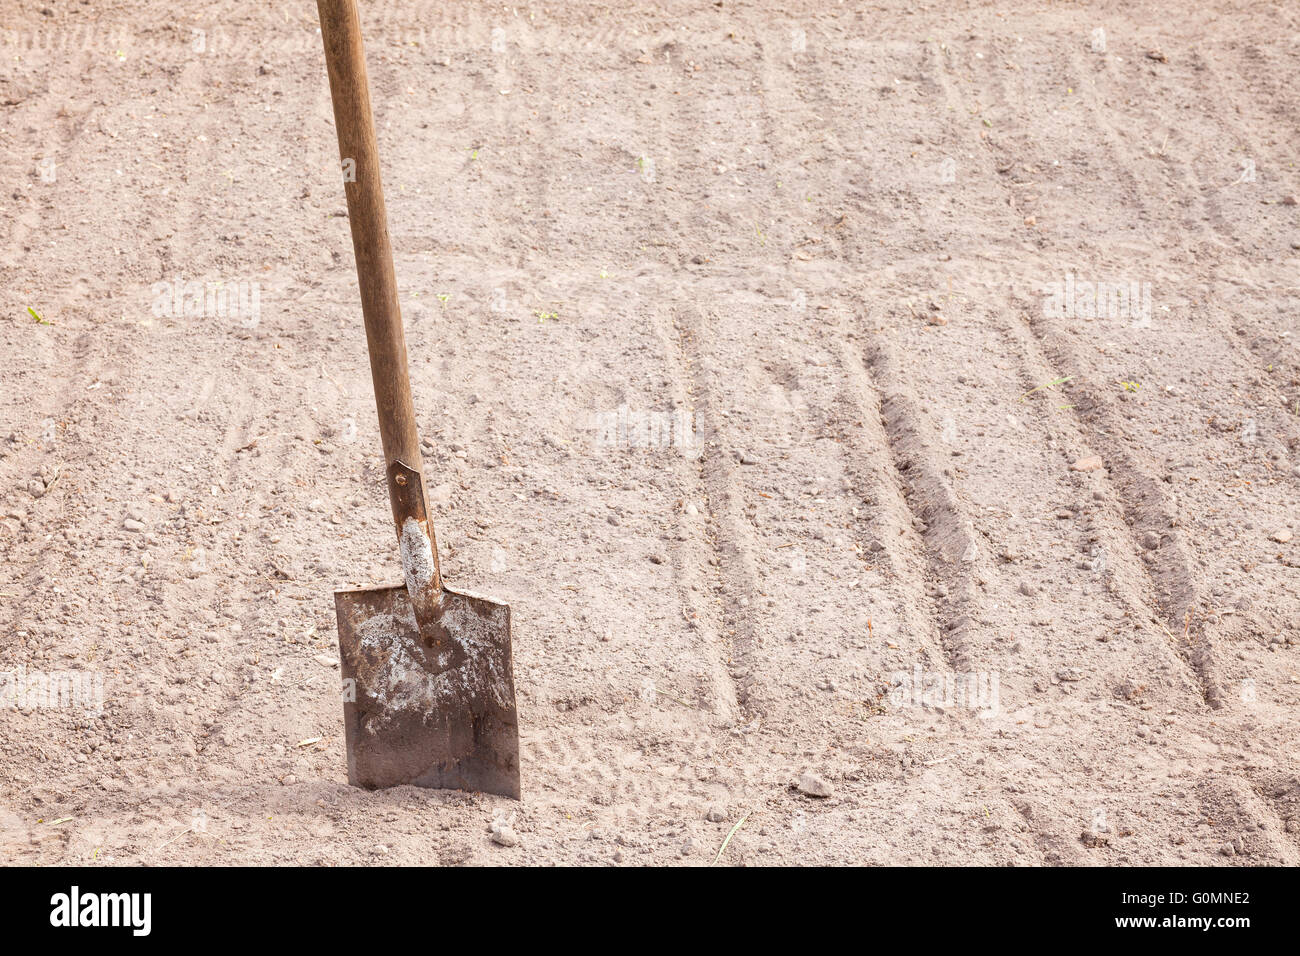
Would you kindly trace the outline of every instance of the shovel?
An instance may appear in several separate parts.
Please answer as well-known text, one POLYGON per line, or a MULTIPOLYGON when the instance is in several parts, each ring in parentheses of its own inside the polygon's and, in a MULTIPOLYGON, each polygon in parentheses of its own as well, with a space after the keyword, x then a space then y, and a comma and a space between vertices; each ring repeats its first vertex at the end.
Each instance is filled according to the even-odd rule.
POLYGON ((406 784, 520 796, 517 716, 513 683, 509 605, 445 588, 441 579, 434 530, 427 508, 403 332, 384 203, 356 0, 317 0, 345 181, 345 188, 390 498, 405 581, 401 585, 334 592, 343 684, 348 778, 352 785, 372 789, 406 784))

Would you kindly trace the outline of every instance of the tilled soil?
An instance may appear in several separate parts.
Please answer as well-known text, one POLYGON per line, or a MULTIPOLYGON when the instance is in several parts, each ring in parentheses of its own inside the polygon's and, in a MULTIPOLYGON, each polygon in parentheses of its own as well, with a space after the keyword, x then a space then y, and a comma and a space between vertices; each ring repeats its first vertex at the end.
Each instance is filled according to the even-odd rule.
POLYGON ((1300 312, 1300 10, 1289 4, 766 3, 364 4, 371 81, 429 485, 448 582, 510 602, 522 741, 523 801, 407 788, 368 793, 346 785, 332 590, 399 580, 324 65, 312 4, 6 1, 0 26, 0 152, 5 170, 0 288, 0 672, 0 691, 0 860, 21 863, 712 863, 750 864, 1250 864, 1299 862, 1300 312), (71 707, 38 691, 64 674, 81 681, 71 707), (518 845, 493 842, 492 821, 509 822, 518 845))

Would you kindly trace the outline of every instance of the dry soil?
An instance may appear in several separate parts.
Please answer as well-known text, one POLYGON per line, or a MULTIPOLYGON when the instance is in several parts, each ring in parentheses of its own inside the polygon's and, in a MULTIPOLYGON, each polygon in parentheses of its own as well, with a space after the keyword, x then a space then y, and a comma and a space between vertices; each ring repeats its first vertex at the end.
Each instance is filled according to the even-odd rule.
POLYGON ((0 25, 0 672, 0 853, 0 861, 39 864, 710 863, 735 825, 722 864, 1251 864, 1300 862, 1300 634, 1300 284, 1300 8, 1288 3, 691 2, 501 6, 460 2, 364 3, 372 88, 430 490, 448 582, 510 602, 522 739, 523 801, 408 788, 366 793, 346 784, 332 589, 399 581, 323 58, 310 2, 4 0, 0 25), (75 677, 78 700, 51 700, 41 689, 75 677), (519 835, 513 847, 492 840, 494 819, 519 835))

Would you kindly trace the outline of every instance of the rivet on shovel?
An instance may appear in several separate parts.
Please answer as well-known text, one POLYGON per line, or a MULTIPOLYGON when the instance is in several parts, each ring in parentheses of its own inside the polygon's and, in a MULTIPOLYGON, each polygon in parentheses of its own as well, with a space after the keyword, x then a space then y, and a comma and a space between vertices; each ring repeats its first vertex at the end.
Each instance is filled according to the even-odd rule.
POLYGON ((517 717, 512 668, 510 607, 499 602, 445 588, 440 575, 435 534, 427 509, 407 362, 356 0, 317 0, 341 156, 354 175, 344 180, 391 503, 404 573, 403 585, 335 592, 342 676, 350 692, 343 703, 349 782, 368 789, 401 785, 481 791, 519 798, 520 790, 517 717))

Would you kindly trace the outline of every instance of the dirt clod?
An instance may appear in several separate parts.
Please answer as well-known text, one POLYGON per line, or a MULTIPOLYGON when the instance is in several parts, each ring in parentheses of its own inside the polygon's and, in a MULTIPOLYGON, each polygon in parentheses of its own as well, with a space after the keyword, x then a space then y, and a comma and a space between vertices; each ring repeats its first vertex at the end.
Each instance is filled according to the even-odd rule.
POLYGON ((834 792, 833 786, 826 780, 815 772, 809 770, 803 772, 798 779, 797 788, 800 792, 808 796, 819 798, 830 798, 834 792))

